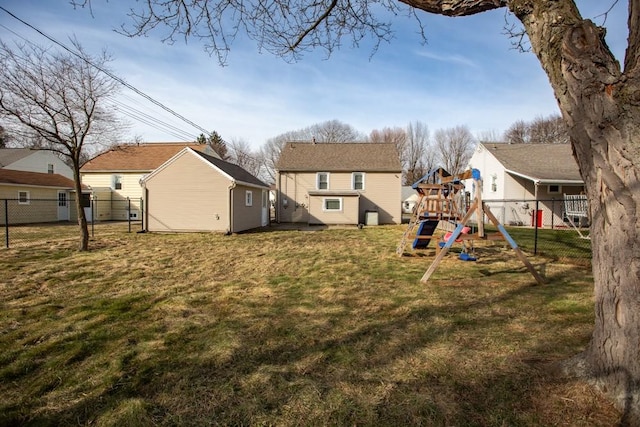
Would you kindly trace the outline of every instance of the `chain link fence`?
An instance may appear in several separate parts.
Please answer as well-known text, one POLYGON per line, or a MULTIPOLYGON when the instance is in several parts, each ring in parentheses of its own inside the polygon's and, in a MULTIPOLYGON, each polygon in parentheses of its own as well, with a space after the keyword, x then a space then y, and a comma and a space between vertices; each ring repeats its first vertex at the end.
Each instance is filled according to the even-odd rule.
MULTIPOLYGON (((560 199, 532 200, 485 200, 484 203, 504 226, 521 248, 531 254, 576 261, 582 263, 590 263, 591 257, 591 242, 589 238, 589 225, 586 198, 583 210, 576 210, 575 205, 571 205, 562 198, 560 199)), ((488 222, 485 217, 484 223, 488 222)))
MULTIPOLYGON (((6 248, 15 247, 23 247, 31 245, 56 241, 75 240, 79 239, 78 221, 75 200, 60 195, 58 199, 0 199, 0 245, 6 248)), ((106 229, 105 225, 110 225, 109 230, 116 228, 128 232, 136 232, 144 229, 144 205, 142 199, 99 199, 95 197, 83 197, 82 204, 88 224, 90 236, 94 237, 96 233, 106 229), (117 227, 112 226, 117 223, 117 227)))

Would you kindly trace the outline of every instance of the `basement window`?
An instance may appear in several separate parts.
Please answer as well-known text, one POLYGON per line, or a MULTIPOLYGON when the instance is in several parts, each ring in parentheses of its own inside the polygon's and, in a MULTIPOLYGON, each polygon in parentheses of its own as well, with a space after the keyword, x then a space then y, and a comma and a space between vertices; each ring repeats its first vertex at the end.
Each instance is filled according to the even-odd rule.
POLYGON ((323 201, 323 211, 342 211, 342 198, 324 198, 323 201))

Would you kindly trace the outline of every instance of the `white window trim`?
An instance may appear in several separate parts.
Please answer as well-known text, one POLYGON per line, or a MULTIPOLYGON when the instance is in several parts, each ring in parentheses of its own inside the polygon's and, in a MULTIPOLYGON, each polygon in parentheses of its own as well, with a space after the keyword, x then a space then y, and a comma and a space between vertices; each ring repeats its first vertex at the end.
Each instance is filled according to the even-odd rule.
POLYGON ((551 191, 551 186, 555 185, 557 184, 549 184, 547 187, 547 193, 550 194, 558 194, 562 193, 562 185, 557 185, 558 189, 558 191, 551 191))
POLYGON ((323 212, 342 212, 343 210, 343 198, 341 197, 327 197, 322 199, 322 206, 323 212), (326 204, 327 200, 338 200, 339 202, 339 208, 337 209, 327 209, 326 204))
POLYGON ((120 175, 114 174, 112 177, 112 188, 115 190, 122 190, 123 188, 123 179, 122 175, 120 175), (119 183, 120 184, 120 188, 117 188, 117 184, 119 183))
POLYGON ((352 189, 355 190, 364 191, 366 187, 365 180, 366 182, 366 174, 363 172, 353 172, 352 175, 352 189), (356 175, 361 175, 362 177, 362 188, 360 189, 356 189, 355 186, 355 179, 356 175))
POLYGON ((53 174, 55 173, 55 169, 54 164, 48 164, 47 167, 47 173, 49 174, 53 174))
POLYGON ((246 190, 245 195, 245 206, 249 207, 253 206, 253 192, 250 190, 246 190))
POLYGON ((328 190, 330 187, 330 173, 328 172, 317 172, 316 177, 316 189, 319 190, 328 190), (325 189, 321 189, 320 186, 320 176, 322 175, 326 175, 327 179, 326 180, 327 184, 327 188, 325 189))
POLYGON ((29 205, 30 203, 30 192, 28 191, 18 191, 18 204, 23 205, 29 205), (25 199, 27 200, 23 201, 20 199, 22 199, 21 194, 24 193, 25 195, 25 199))

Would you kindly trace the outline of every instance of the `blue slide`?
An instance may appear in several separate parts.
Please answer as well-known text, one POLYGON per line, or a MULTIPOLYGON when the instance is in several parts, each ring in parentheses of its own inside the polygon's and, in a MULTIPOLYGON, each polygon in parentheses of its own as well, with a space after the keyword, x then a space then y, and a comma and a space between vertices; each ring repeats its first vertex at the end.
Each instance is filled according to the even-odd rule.
MULTIPOLYGON (((417 236, 432 236, 438 225, 439 221, 435 220, 436 221, 425 221, 420 223, 417 233, 417 236)), ((412 244, 413 249, 422 249, 427 248, 431 239, 422 239, 416 238, 412 244)))

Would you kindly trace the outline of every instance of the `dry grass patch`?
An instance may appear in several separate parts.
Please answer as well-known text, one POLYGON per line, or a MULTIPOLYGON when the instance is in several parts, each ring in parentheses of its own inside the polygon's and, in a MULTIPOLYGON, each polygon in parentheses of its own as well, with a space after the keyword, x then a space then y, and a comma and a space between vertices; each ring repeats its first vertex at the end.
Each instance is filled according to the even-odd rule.
POLYGON ((538 286, 510 252, 497 247, 478 248, 478 263, 456 261, 454 254, 446 259, 426 287, 418 282, 434 255, 397 258, 394 251, 403 230, 397 226, 312 232, 282 231, 225 236, 213 234, 100 234, 90 252, 79 253, 68 247, 17 248, 0 252, 0 396, 0 424, 53 425, 349 425, 615 425, 620 414, 584 384, 560 376, 553 370, 556 363, 580 351, 587 343, 592 325, 592 279, 583 267, 547 263, 548 285, 538 286))

